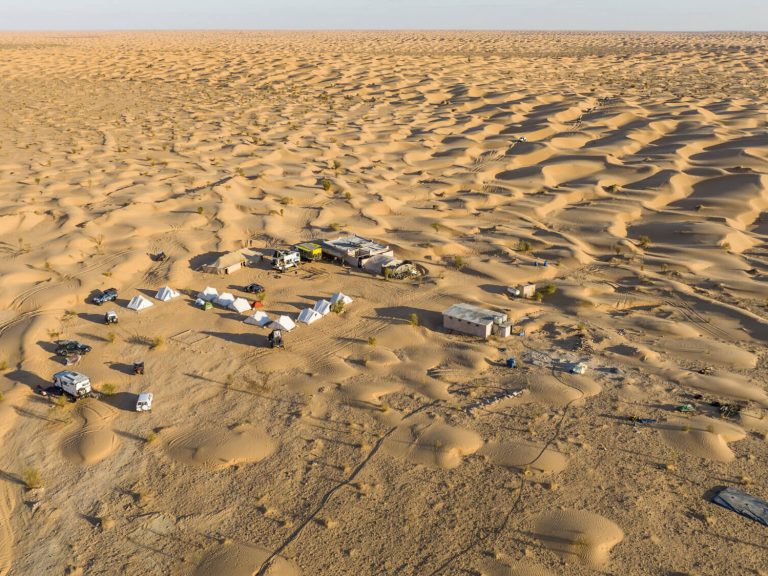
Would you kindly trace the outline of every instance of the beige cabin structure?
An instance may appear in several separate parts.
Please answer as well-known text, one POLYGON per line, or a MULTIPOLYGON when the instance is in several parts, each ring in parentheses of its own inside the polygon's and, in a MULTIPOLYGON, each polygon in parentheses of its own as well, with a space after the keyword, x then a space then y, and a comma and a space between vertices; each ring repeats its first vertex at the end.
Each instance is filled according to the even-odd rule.
POLYGON ((506 313, 498 312, 467 303, 462 303, 453 305, 443 312, 443 325, 446 330, 477 336, 487 339, 492 335, 502 338, 508 337, 511 333, 511 326, 506 313))
POLYGON ((221 256, 209 264, 201 266, 201 270, 206 273, 216 274, 220 275, 231 274, 241 269, 243 265, 246 261, 246 257, 240 252, 231 252, 221 256))

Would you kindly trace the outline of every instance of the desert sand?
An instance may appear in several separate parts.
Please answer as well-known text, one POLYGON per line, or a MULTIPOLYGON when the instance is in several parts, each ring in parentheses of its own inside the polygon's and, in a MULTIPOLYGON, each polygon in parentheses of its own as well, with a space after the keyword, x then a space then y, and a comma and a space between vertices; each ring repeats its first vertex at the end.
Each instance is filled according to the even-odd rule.
POLYGON ((768 34, 146 32, 146 33, 0 33, 0 576, 43 574, 302 575, 706 575, 767 573, 766 528, 709 502, 712 488, 731 485, 768 499, 768 34), (418 280, 394 281, 326 261, 278 275, 265 263, 225 276, 203 274, 198 267, 220 253, 243 248, 262 250, 353 232, 390 245, 429 272, 418 280), (192 303, 206 285, 251 298, 241 289, 253 281, 265 286, 264 312, 291 315, 340 290, 354 299, 343 311, 287 333, 284 351, 267 347, 267 329, 244 323, 245 315, 217 307, 204 312, 192 303), (37 393, 63 365, 52 342, 74 338, 94 347, 76 366, 103 396, 62 404, 37 393), (460 301, 507 312, 515 326, 509 339, 483 339, 444 331, 440 312, 460 301), (540 301, 508 298, 505 287, 527 281, 553 285, 540 301), (95 289, 118 288, 119 300, 100 308, 88 302, 95 289), (138 314, 124 307, 138 293, 156 304, 138 314), (141 391, 155 394, 151 413, 134 412, 141 391), (152 298, 166 284, 182 294, 167 303, 152 298), (566 367, 581 360, 589 366, 583 375, 568 374, 566 367), (103 324, 107 309, 118 311, 119 325, 103 324), (146 362, 145 375, 130 374, 135 360, 146 362), (149 257, 162 249, 169 257, 161 263, 149 257))

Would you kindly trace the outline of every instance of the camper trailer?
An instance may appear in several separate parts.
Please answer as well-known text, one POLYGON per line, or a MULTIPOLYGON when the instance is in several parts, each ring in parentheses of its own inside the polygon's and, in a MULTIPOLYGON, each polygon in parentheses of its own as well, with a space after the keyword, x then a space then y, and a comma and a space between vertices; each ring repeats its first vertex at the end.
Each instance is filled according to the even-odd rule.
POLYGON ((147 411, 151 411, 152 407, 153 398, 153 394, 148 392, 143 392, 138 395, 136 406, 136 411, 139 412, 147 411))
POLYGON ((298 267, 301 259, 299 252, 295 251, 286 251, 276 250, 271 261, 272 268, 283 272, 293 267, 298 267))
POLYGON ((55 387, 60 389, 65 393, 75 398, 80 398, 89 395, 92 389, 90 380, 86 375, 72 371, 61 371, 53 375, 53 383, 55 387))

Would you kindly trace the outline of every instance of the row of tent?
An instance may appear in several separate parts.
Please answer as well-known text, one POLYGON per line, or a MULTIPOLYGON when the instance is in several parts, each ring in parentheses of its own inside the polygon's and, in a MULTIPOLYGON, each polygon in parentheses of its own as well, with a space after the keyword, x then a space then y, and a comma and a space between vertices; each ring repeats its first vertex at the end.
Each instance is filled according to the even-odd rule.
MULTIPOLYGON (((154 303, 142 295, 135 295, 130 301, 127 306, 128 309, 139 311, 146 309, 154 305, 154 303)), ((166 286, 157 291, 154 299, 164 302, 168 301, 179 296, 179 293, 175 290, 167 286, 166 286)))
MULTIPOLYGON (((298 316, 297 321, 309 325, 327 315, 332 309, 335 303, 341 301, 345 305, 349 304, 354 300, 342 293, 336 293, 328 300, 322 299, 316 302, 312 308, 306 308, 301 311, 298 316)), ((273 321, 268 314, 260 310, 256 310, 243 321, 247 324, 287 331, 293 330, 297 325, 292 318, 283 314, 273 321)))
POLYGON ((210 302, 219 306, 233 310, 239 313, 244 313, 252 308, 251 304, 245 298, 237 297, 230 293, 226 292, 219 294, 215 288, 208 287, 198 294, 195 304, 202 307, 206 302, 210 302))

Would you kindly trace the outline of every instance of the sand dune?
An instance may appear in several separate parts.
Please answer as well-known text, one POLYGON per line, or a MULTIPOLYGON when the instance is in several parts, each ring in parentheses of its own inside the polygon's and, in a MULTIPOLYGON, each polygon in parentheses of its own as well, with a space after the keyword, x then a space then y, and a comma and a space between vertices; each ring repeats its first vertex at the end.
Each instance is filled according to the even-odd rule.
POLYGON ((659 427, 664 441, 675 449, 682 450, 699 457, 727 462, 733 460, 735 456, 728 443, 741 440, 746 436, 745 432, 737 425, 704 417, 696 417, 689 419, 673 419, 659 427))
POLYGON ((82 420, 81 424, 77 425, 77 429, 64 438, 62 445, 62 451, 66 458, 74 462, 85 464, 93 464, 107 458, 117 447, 119 441, 110 426, 110 421, 116 416, 116 412, 108 406, 94 402, 80 404, 77 411, 78 418, 82 420))
POLYGON ((768 380, 768 138, 765 133, 767 35, 758 33, 350 32, 190 32, 0 33, 0 483, 0 574, 424 574, 538 575, 603 571, 631 575, 701 572, 751 574, 764 569, 754 523, 712 505, 703 495, 714 486, 736 484, 762 498, 768 494, 768 380), (392 280, 323 260, 280 275, 265 261, 223 277, 202 273, 200 265, 245 246, 270 256, 273 249, 351 233, 376 239, 427 271, 422 279, 392 280), (253 300, 243 288, 253 282, 265 287, 261 310, 290 317, 341 290, 355 300, 343 310, 286 333, 286 349, 271 350, 266 329, 244 323, 242 315, 218 306, 203 312, 193 297, 207 286, 253 300), (73 338, 94 348, 75 365, 106 395, 61 406, 35 392, 64 367, 53 342, 73 338), (444 330, 441 312, 459 301, 507 312, 513 336, 486 340, 444 330), (538 298, 509 298, 507 286, 536 282, 538 298), (89 297, 110 286, 119 289, 117 301, 98 308, 89 297), (126 309, 129 298, 142 293, 156 305, 139 313, 126 309), (135 412, 138 393, 154 392, 152 412, 135 412), (167 303, 153 298, 165 284, 182 293, 167 303), (30 492, 23 484, 38 473, 45 489, 30 492), (106 326, 103 314, 114 308, 120 323, 106 326), (144 376, 131 374, 133 361, 146 364, 144 376), (691 418, 675 409, 691 403, 691 418), (584 375, 569 371, 585 361, 584 375))
POLYGON ((236 427, 231 429, 198 429, 169 433, 167 443, 167 449, 170 456, 182 462, 208 468, 220 468, 243 462, 252 462, 262 460, 271 454, 275 448, 274 442, 262 431, 245 427, 236 427))
POLYGON ((594 568, 599 568, 608 562, 611 549, 623 540, 624 534, 620 527, 611 521, 597 514, 579 510, 565 510, 545 514, 539 517, 536 522, 536 535, 547 546, 567 560, 578 560, 594 568))
MULTIPOLYGON (((234 576, 250 576, 258 571, 270 555, 267 550, 250 545, 235 543, 227 543, 207 553, 204 559, 193 572, 194 576, 212 576, 218 574, 226 574, 234 576)), ((297 576, 301 573, 289 562, 279 557, 270 563, 269 568, 263 573, 271 576, 297 576)))

